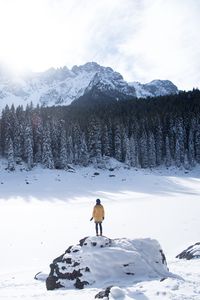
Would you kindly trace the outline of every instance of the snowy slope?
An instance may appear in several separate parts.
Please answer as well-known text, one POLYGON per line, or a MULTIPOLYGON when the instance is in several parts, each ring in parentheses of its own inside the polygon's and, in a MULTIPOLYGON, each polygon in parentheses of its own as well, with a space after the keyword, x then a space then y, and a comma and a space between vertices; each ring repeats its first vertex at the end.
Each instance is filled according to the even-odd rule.
POLYGON ((25 75, 27 76, 16 77, 9 73, 3 72, 5 71, 0 72, 0 110, 7 104, 10 105, 15 104, 15 106, 20 105, 25 105, 31 102, 36 106, 38 104, 46 106, 61 105, 68 105, 89 91, 94 88, 102 92, 106 95, 111 96, 115 99, 130 97, 144 97, 178 93, 178 89, 169 81, 155 80, 148 84, 144 85, 137 83, 128 84, 123 78, 122 75, 110 68, 101 66, 94 62, 90 62, 80 66, 75 66, 70 70, 66 67, 55 69, 52 68, 45 72, 41 73, 30 73, 25 75))
POLYGON ((136 91, 136 94, 137 98, 155 97, 160 96, 172 94, 176 94, 178 92, 177 88, 171 81, 167 80, 154 80, 149 83, 143 84, 136 82, 129 83, 129 85, 134 87, 136 91))
POLYGON ((21 300, 43 300, 48 299, 59 300, 63 299, 78 300, 91 300, 105 286, 86 289, 79 291, 74 289, 53 291, 46 291, 45 282, 34 280, 35 273, 41 271, 45 274, 49 274, 49 263, 71 244, 76 244, 81 237, 95 234, 94 224, 90 220, 93 206, 97 197, 101 199, 106 211, 105 220, 103 224, 104 234, 112 239, 125 237, 131 239, 149 238, 158 240, 163 250, 166 255, 169 271, 176 274, 176 278, 169 278, 163 281, 155 280, 145 280, 138 283, 126 284, 121 281, 112 289, 110 299, 161 300, 165 299, 178 300, 200 300, 200 260, 189 261, 176 259, 175 256, 189 246, 199 241, 200 231, 200 220, 199 216, 200 206, 200 175, 200 168, 196 167, 191 171, 178 170, 174 168, 167 170, 158 169, 153 171, 147 170, 129 170, 120 168, 113 171, 99 170, 99 175, 93 175, 97 170, 90 168, 78 168, 75 173, 57 170, 46 170, 38 167, 29 172, 20 169, 13 173, 5 171, 5 166, 0 160, 0 184, 1 188, 0 199, 0 238, 1 242, 0 269, 0 300, 21 300))

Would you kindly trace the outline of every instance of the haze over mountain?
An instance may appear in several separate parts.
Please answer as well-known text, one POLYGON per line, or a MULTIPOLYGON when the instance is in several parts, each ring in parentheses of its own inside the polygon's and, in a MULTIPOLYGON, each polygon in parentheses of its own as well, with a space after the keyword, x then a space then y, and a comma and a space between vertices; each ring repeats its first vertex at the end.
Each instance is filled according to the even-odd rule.
POLYGON ((25 105, 32 102, 35 105, 49 106, 58 105, 69 105, 75 100, 84 95, 87 95, 90 91, 97 92, 117 100, 122 99, 136 98, 144 97, 142 98, 173 94, 178 93, 178 89, 170 80, 154 80, 147 84, 143 84, 136 82, 129 83, 124 80, 121 74, 108 67, 101 66, 94 62, 89 62, 80 66, 74 66, 71 70, 66 67, 56 69, 52 68, 44 72, 36 73, 30 72, 17 77, 3 67, 0 70, 0 108, 2 109, 6 104, 11 105, 25 105))

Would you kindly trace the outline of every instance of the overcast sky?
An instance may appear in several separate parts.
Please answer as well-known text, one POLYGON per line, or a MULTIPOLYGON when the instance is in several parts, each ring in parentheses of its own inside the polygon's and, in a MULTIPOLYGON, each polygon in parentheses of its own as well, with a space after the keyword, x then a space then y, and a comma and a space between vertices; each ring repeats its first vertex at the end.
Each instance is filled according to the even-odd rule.
POLYGON ((133 81, 148 82, 154 79, 168 79, 172 81, 181 89, 191 89, 195 87, 200 87, 200 0, 0 0, 0 60, 21 71, 24 67, 36 71, 41 71, 53 67, 58 67, 66 65, 70 68, 74 65, 79 65, 89 61, 95 61, 105 66, 110 66, 115 70, 120 72, 127 81, 133 81))

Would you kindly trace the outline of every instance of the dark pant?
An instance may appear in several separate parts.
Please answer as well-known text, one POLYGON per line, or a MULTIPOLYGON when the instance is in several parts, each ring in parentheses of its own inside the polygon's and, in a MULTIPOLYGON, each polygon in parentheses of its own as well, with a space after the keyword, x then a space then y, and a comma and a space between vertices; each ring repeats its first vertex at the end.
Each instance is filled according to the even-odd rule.
POLYGON ((98 226, 100 229, 100 234, 102 237, 102 222, 95 222, 96 235, 100 235, 98 233, 98 226))

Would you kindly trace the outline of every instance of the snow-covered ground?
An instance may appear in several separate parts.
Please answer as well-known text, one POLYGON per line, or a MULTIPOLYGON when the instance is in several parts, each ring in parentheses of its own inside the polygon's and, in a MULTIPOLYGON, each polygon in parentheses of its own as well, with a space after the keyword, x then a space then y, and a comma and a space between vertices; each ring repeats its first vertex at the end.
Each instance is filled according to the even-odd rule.
POLYGON ((161 299, 186 300, 200 299, 200 260, 187 261, 175 259, 176 255, 189 246, 199 241, 200 231, 200 167, 196 167, 193 171, 189 171, 173 169, 143 170, 130 170, 121 168, 115 171, 101 170, 89 168, 77 168, 75 173, 57 170, 48 170, 38 167, 29 172, 18 170, 12 173, 4 170, 5 167, 1 161, 0 170, 0 287, 0 299, 36 299, 40 300, 51 299, 57 300, 64 299, 76 299, 91 300, 100 290, 95 287, 82 290, 65 290, 47 291, 44 282, 33 279, 38 271, 49 273, 49 264, 70 246, 86 236, 94 236, 94 223, 90 221, 92 211, 96 198, 100 198, 105 208, 106 214, 103 225, 104 235, 110 238, 117 238, 126 237, 131 239, 140 238, 151 238, 159 241, 166 256, 170 272, 177 274, 179 278, 170 278, 161 282, 157 280, 145 281, 135 284, 124 285, 113 288, 111 299, 126 299, 149 300, 161 299), (96 171, 100 175, 93 175, 96 171))

